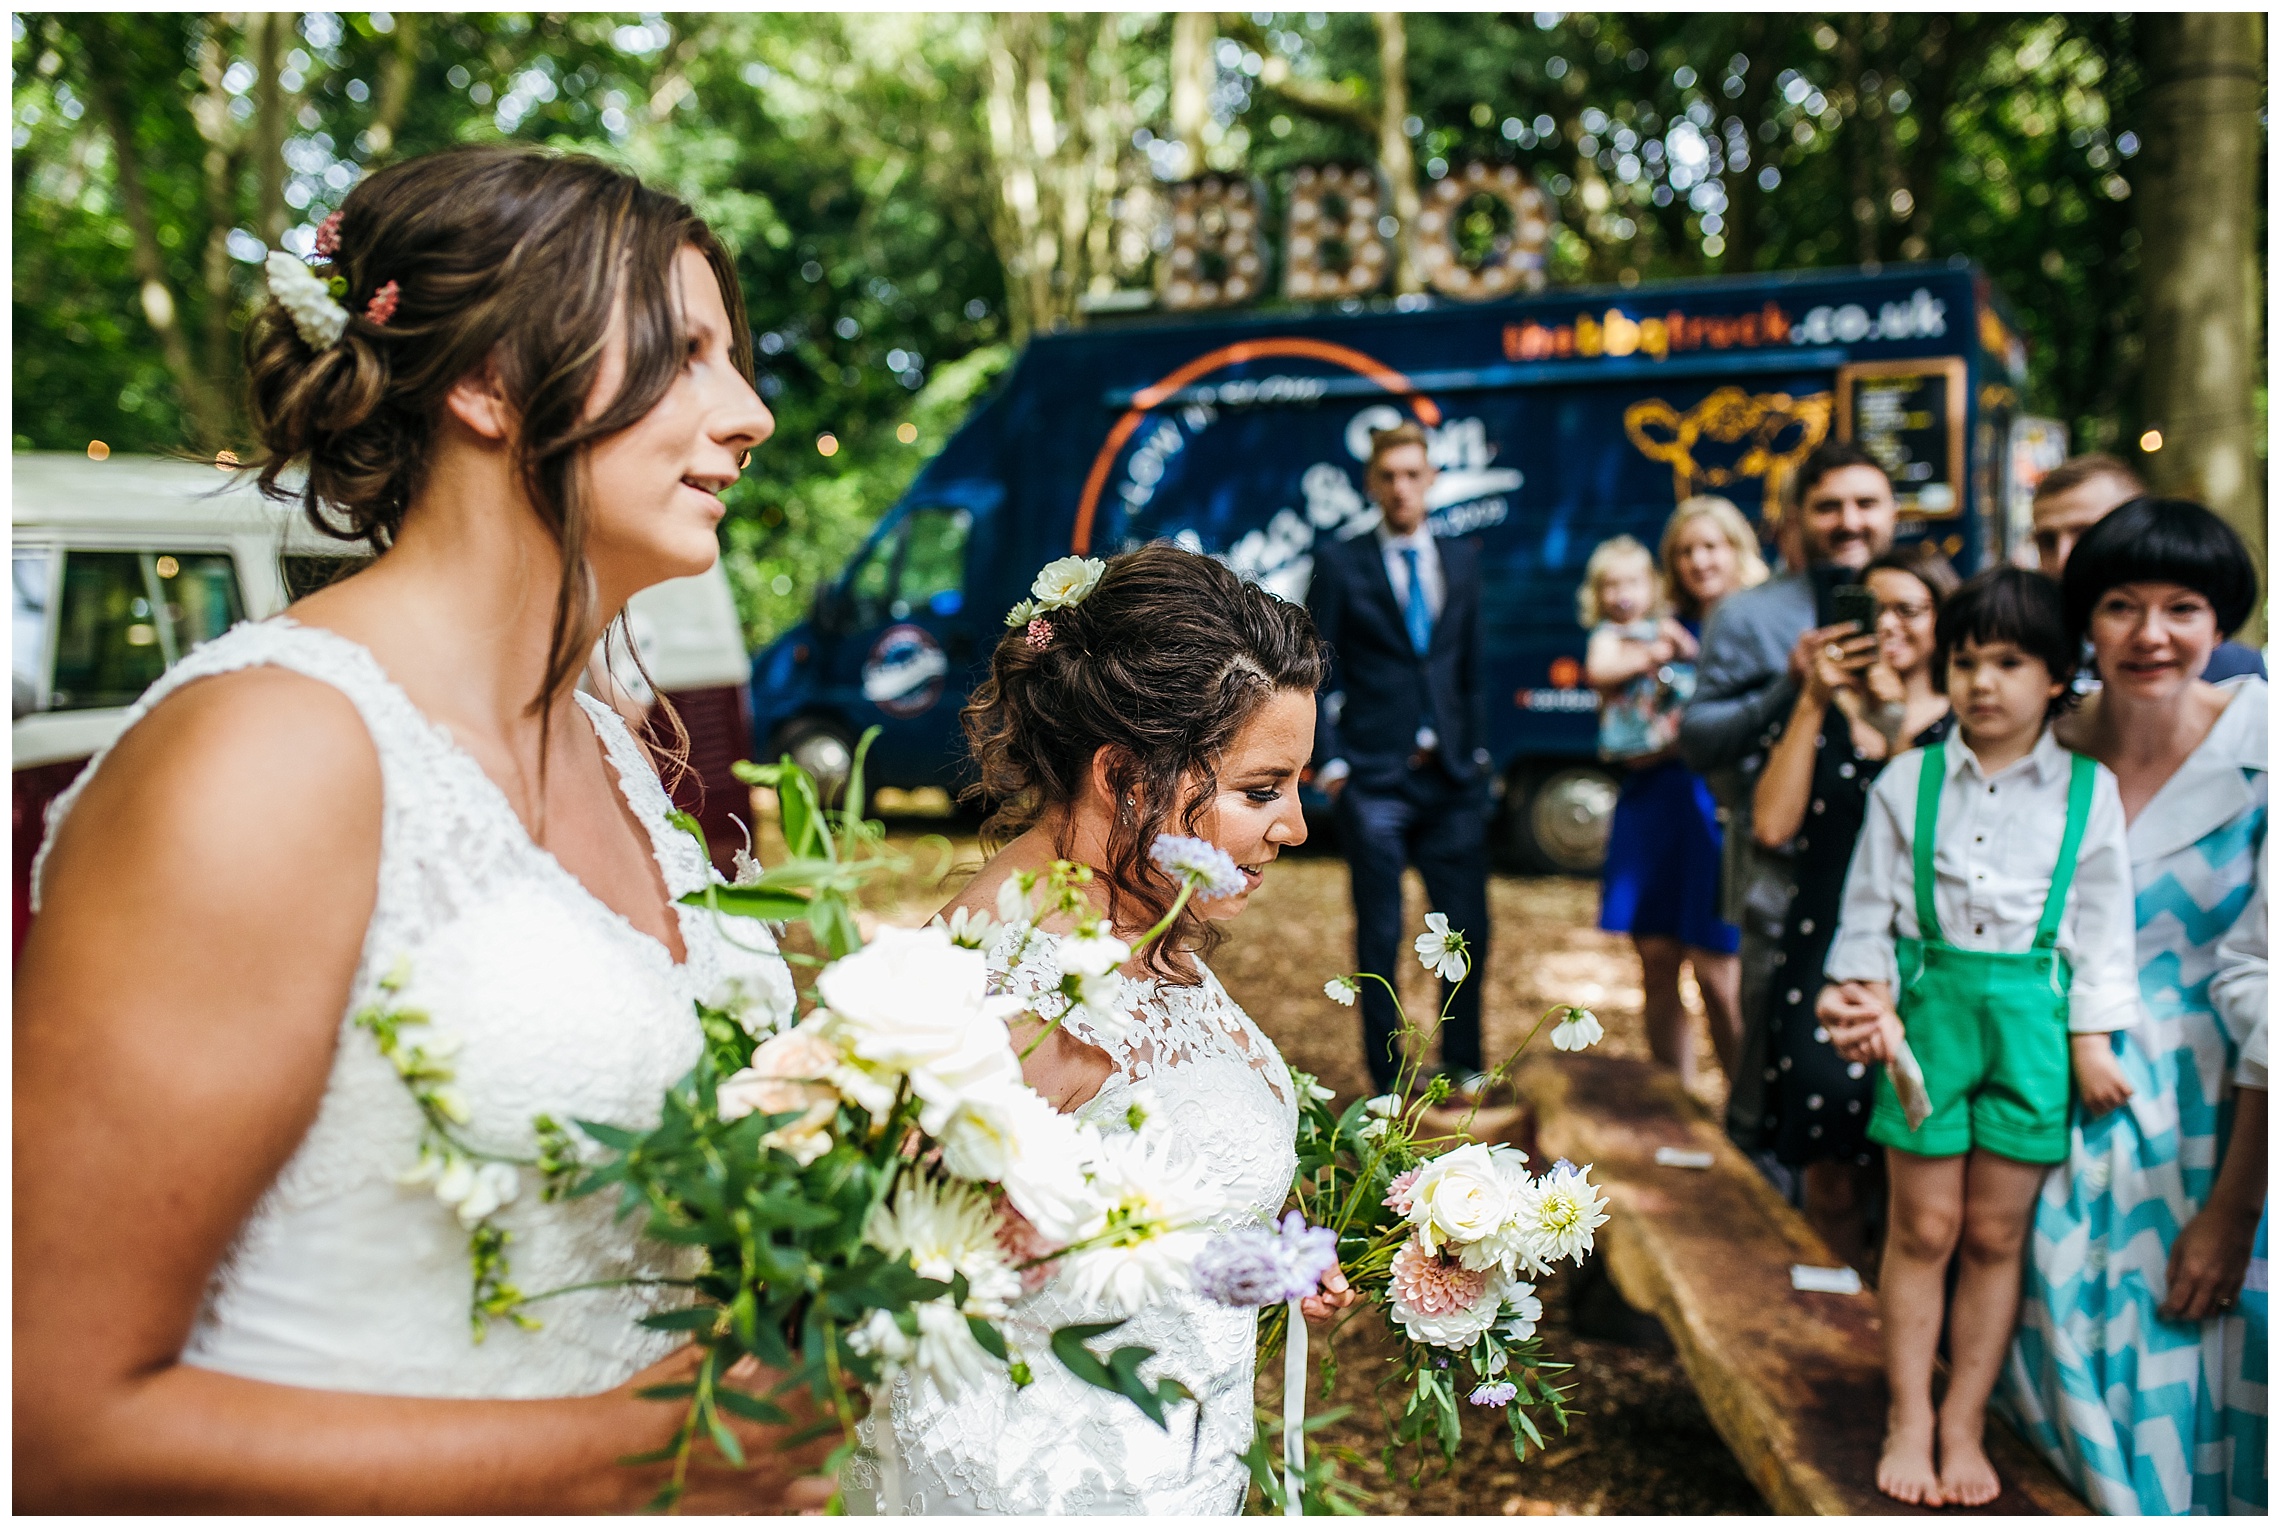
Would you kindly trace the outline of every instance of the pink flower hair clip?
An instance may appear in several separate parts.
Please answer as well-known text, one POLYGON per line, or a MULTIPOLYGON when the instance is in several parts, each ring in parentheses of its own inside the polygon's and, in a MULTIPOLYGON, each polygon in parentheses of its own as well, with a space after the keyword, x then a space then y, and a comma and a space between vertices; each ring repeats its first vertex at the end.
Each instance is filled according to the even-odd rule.
POLYGON ((1043 615, 1031 618, 1025 629, 1026 641, 1033 650, 1043 652, 1050 647, 1054 634, 1052 625, 1043 615))
POLYGON ((336 210, 323 219, 315 232, 313 245, 314 253, 320 257, 330 259, 338 253, 340 247, 339 234, 343 214, 336 210))
POLYGON ((385 326, 397 311, 401 290, 396 280, 391 280, 376 290, 366 306, 365 316, 368 321, 377 326, 385 326))

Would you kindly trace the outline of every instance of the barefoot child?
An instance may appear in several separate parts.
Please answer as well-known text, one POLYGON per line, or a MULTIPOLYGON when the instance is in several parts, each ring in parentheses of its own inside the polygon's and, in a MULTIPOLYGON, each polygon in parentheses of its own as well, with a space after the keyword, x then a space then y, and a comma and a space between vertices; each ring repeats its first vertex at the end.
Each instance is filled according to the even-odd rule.
POLYGON ((1891 1402, 1877 1485, 1901 1502, 1981 1506, 2001 1488, 1982 1446, 1984 1409, 2015 1325, 2024 1240, 2043 1175, 2068 1155, 2069 1079, 2086 1112, 2104 1112, 2129 1097, 2110 1038, 2138 1018, 2133 899, 2122 805, 2111 773, 2058 745, 2048 723, 2070 698, 2075 658, 2057 585, 2024 569, 2002 568, 1973 579, 1946 602, 1937 619, 1935 661, 1958 719, 1958 739, 1898 756, 1878 780, 1851 868, 1818 1011, 1837 1049, 1852 1062, 1885 1064, 1867 1134, 1888 1149, 1892 1204, 1879 1291, 1891 1402), (1948 1321, 1951 1383, 1936 1413, 1931 1389, 1948 1261, 1960 1250, 1960 1268, 1948 1321), (1893 1079, 1914 1061, 1929 1114, 1912 1124, 1893 1079))

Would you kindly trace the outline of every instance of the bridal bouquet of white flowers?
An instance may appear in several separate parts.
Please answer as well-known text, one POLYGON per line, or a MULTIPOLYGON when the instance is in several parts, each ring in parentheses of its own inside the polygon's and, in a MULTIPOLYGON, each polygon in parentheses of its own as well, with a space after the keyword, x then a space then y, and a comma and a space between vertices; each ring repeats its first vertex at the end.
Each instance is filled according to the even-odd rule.
MULTIPOLYGON (((581 1124, 605 1150, 568 1191, 619 1190, 624 1211, 644 1210, 650 1236, 704 1249, 692 1305, 646 1318, 652 1328, 685 1332, 707 1351, 692 1381, 654 1393, 688 1402, 687 1418, 662 1458, 677 1464, 659 1504, 672 1503, 699 1435, 740 1464, 739 1445, 720 1414, 781 1421, 780 1407, 723 1383, 728 1367, 746 1354, 782 1374, 777 1396, 807 1386, 854 1448, 856 1423, 888 1379, 906 1369, 949 1394, 996 1371, 1025 1384, 1036 1356, 1011 1347, 999 1324, 1014 1300, 1056 1268, 1081 1283, 1091 1301, 1130 1314, 1164 1289, 1185 1286, 1219 1199, 1197 1179, 1167 1167, 1164 1141, 1143 1117, 1112 1135, 1057 1111, 1024 1081, 1007 1020, 1028 1009, 1057 1023, 1076 1007, 1111 1014, 1130 947, 1107 932, 1078 890, 1088 873, 1067 864, 1017 882, 999 908, 1009 921, 1034 924, 1036 893, 1073 919, 1058 1007, 995 989, 983 948, 999 931, 987 917, 859 936, 850 898, 868 878, 902 868, 877 825, 861 821, 861 752, 843 810, 826 811, 810 778, 788 762, 738 772, 777 791, 789 858, 764 872, 740 856, 738 878, 686 898, 725 914, 807 923, 822 954, 804 1018, 728 991, 699 1006, 705 1052, 647 1132, 581 1124)), ((1055 1332, 1050 1354, 1080 1379, 1125 1396, 1159 1424, 1184 1390, 1174 1381, 1142 1382, 1143 1347, 1100 1354, 1087 1345, 1115 1328, 1093 1324, 1055 1332)), ((1210 864, 1183 876, 1179 904, 1139 945, 1161 935, 1190 897, 1217 889, 1210 864)))
MULTIPOLYGON (((1598 1020, 1585 1009, 1562 1004, 1545 1013, 1515 1051, 1480 1083, 1470 1112, 1451 1130, 1435 1123, 1452 1089, 1444 1076, 1417 1088, 1415 1061, 1404 1066, 1394 1092, 1333 1109, 1334 1095, 1308 1075, 1293 1074, 1300 1094, 1297 1177, 1283 1241, 1315 1236, 1364 1300, 1381 1308, 1401 1339, 1392 1382, 1408 1394, 1387 1442, 1383 1464, 1391 1474, 1400 1450, 1432 1441, 1452 1464, 1460 1444, 1466 1406, 1502 1412, 1518 1457, 1545 1445, 1540 1419, 1565 1429, 1569 1389, 1551 1380, 1568 1366, 1551 1361, 1535 1331, 1543 1312, 1534 1281, 1563 1259, 1580 1265, 1607 1216, 1588 1169, 1563 1161, 1534 1174, 1523 1150, 1470 1137, 1480 1104, 1548 1026, 1554 1048, 1579 1051, 1602 1037, 1598 1020)), ((1305 1330, 1289 1290, 1248 1298, 1266 1286, 1220 1294, 1224 1281, 1205 1276, 1199 1286, 1227 1303, 1266 1306, 1260 1325, 1260 1368, 1288 1343, 1279 1471, 1269 1414, 1250 1455, 1253 1477, 1270 1511, 1351 1510, 1354 1494, 1330 1460, 1309 1456, 1304 1418, 1305 1330)), ((1415 949, 1426 969, 1457 984, 1469 976, 1470 957, 1463 935, 1435 913, 1415 949)), ((1378 981, 1401 1002, 1390 981, 1369 974, 1332 978, 1324 993, 1343 1006, 1355 1003, 1364 980, 1378 981)), ((1205 1275, 1236 1253, 1217 1242, 1202 1256, 1205 1275)), ((1335 1369, 1325 1363, 1325 1395, 1335 1369)))

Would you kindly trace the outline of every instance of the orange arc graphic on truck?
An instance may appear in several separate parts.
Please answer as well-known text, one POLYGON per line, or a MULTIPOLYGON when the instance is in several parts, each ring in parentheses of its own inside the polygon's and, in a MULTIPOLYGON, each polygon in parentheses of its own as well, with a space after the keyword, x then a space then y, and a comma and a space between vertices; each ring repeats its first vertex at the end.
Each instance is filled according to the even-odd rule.
POLYGON ((1074 554, 1088 553, 1097 506, 1115 457, 1151 410, 1187 385, 1219 368, 1261 358, 1302 357, 1337 364, 1378 383, 1388 392, 1408 397, 1419 420, 1429 426, 1440 424, 1441 411, 1418 391, 1406 376, 1362 352, 1344 346, 1301 338, 1281 338, 1237 342, 1210 352, 1182 366, 1135 394, 1131 405, 1108 434, 1089 471, 1079 503, 1071 544, 1074 554))

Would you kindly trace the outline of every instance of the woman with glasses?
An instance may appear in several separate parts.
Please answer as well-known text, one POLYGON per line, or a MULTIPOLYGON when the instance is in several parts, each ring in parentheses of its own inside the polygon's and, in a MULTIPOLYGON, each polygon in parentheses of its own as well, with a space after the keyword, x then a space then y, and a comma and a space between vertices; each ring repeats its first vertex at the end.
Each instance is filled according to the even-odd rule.
POLYGON ((1934 630, 1940 603, 1959 583, 1946 561, 1911 550, 1890 551, 1869 564, 1862 579, 1878 605, 1875 629, 1829 644, 1809 672, 1756 785, 1753 829, 1760 844, 1792 852, 1796 892, 1773 971, 1762 1147, 1803 1176, 1806 1217, 1841 1258, 1865 1267, 1870 1209, 1877 1199, 1881 1157, 1864 1136, 1874 1079, 1869 1066, 1841 1058, 1813 1012, 1823 966, 1838 920, 1844 880, 1865 815, 1870 789, 1886 758, 1943 739, 1953 719, 1933 666, 1934 630))

